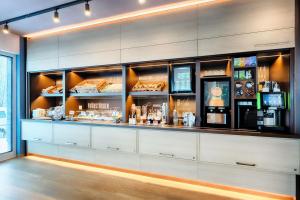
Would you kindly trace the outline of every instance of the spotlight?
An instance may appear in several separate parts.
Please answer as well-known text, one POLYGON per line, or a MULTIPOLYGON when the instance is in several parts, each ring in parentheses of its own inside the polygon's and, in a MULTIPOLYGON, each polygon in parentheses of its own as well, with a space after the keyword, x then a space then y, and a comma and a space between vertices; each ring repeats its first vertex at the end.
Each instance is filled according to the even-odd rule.
POLYGON ((5 23, 5 24, 2 31, 3 31, 4 34, 9 34, 10 33, 9 28, 7 23, 5 23))
POLYGON ((138 0, 139 3, 142 4, 146 3, 146 0, 138 0))
POLYGON ((86 16, 91 16, 91 11, 90 6, 88 2, 89 1, 86 1, 85 6, 85 11, 84 12, 86 16))
POLYGON ((60 21, 59 14, 57 10, 55 10, 53 18, 54 23, 59 23, 60 21))

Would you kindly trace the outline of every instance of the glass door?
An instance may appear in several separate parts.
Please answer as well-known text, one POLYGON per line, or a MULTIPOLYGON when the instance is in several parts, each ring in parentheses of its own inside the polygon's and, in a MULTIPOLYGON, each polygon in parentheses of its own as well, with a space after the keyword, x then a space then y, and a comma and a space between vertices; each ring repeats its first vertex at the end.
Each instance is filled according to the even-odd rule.
POLYGON ((15 143, 16 145, 15 136, 15 127, 13 126, 14 122, 13 107, 14 100, 13 96, 13 67, 15 64, 15 60, 14 56, 4 53, 0 52, 0 161, 11 158, 15 156, 15 143))

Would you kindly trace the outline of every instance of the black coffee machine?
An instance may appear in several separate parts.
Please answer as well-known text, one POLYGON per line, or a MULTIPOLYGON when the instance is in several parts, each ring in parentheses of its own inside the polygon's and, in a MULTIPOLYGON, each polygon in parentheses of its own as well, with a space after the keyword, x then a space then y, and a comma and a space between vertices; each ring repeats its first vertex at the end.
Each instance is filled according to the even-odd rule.
POLYGON ((286 101, 286 93, 284 92, 259 92, 257 98, 257 105, 258 109, 257 116, 257 124, 258 130, 263 131, 285 131, 286 129, 285 123, 286 101))
POLYGON ((237 100, 235 106, 236 113, 235 118, 235 127, 239 129, 252 129, 256 130, 257 128, 257 109, 256 100, 237 100))

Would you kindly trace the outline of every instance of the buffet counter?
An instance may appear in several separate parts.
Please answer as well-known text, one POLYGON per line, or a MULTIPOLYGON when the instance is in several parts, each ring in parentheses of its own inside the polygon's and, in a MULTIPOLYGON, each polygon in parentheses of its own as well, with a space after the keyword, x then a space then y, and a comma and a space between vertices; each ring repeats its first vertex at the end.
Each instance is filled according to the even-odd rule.
POLYGON ((177 131, 207 133, 217 134, 240 135, 251 136, 266 137, 285 138, 289 138, 300 139, 300 134, 281 133, 269 132, 262 132, 254 130, 239 129, 219 128, 194 127, 179 126, 171 125, 131 125, 127 123, 116 123, 100 121, 92 120, 84 120, 72 121, 62 120, 52 121, 54 120, 23 119, 22 121, 45 122, 59 123, 66 124, 88 125, 99 126, 115 127, 132 128, 145 129, 164 130, 177 131))
POLYGON ((23 119, 22 124, 22 139, 27 141, 27 153, 55 158, 81 162, 148 173, 193 180, 197 180, 249 189, 295 196, 295 177, 300 171, 300 138, 295 135, 285 135, 281 134, 252 132, 240 130, 193 128, 174 126, 153 126, 131 125, 124 123, 115 124, 96 121, 56 121, 23 119))

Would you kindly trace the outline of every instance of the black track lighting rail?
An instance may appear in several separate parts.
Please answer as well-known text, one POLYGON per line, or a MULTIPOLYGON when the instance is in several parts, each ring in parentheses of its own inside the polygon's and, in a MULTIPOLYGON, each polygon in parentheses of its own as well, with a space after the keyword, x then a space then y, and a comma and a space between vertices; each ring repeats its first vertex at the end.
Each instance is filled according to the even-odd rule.
POLYGON ((27 14, 13 18, 1 21, 0 20, 0 25, 6 24, 17 21, 32 17, 43 14, 55 11, 61 9, 69 7, 80 4, 86 2, 93 1, 91 0, 76 0, 67 3, 55 6, 41 10, 27 14))

